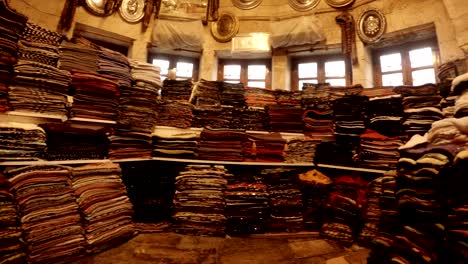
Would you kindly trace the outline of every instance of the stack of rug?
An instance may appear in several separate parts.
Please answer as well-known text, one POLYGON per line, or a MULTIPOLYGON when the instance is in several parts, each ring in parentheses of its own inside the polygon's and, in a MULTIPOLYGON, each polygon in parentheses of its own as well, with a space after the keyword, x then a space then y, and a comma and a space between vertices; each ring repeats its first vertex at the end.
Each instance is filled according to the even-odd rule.
POLYGON ((240 130, 220 129, 212 129, 206 128, 201 132, 198 153, 198 158, 202 159, 211 160, 239 161, 243 161, 243 143, 246 139, 245 131, 240 130))
POLYGON ((198 106, 206 106, 219 105, 221 104, 220 91, 220 87, 221 83, 216 81, 200 80, 193 88, 190 100, 191 103, 198 106))
POLYGON ((152 157, 157 157, 188 158, 189 159, 196 158, 198 155, 198 142, 200 138, 200 132, 192 131, 187 132, 183 130, 179 131, 175 130, 167 131, 155 129, 155 130, 152 134, 152 140, 153 148, 152 157))
POLYGON ((250 107, 263 107, 271 105, 276 105, 276 98, 273 91, 262 88, 256 88, 246 87, 244 97, 245 95, 246 104, 250 107))
POLYGON ((166 100, 170 100, 183 101, 187 102, 191 99, 190 98, 192 91, 192 82, 189 80, 171 80, 165 79, 163 83, 161 96, 162 94, 162 99, 166 100))
POLYGON ((224 105, 228 105, 233 106, 242 107, 246 105, 244 95, 245 92, 244 87, 242 83, 236 83, 236 84, 224 82, 220 84, 220 88, 221 92, 220 95, 221 104, 224 105))
POLYGON ((187 128, 191 127, 193 116, 192 112, 194 106, 187 102, 181 101, 172 101, 164 100, 159 104, 158 111, 158 117, 157 124, 160 126, 166 126, 182 128, 187 128))
POLYGON ((285 161, 291 163, 313 163, 315 156, 316 147, 320 142, 319 140, 308 137, 296 137, 288 140, 286 146, 284 153, 285 161))
POLYGON ((73 42, 63 41, 59 49, 59 65, 60 69, 64 69, 72 72, 77 71, 89 72, 90 73, 97 74, 99 68, 98 66, 99 52, 96 48, 73 42))
POLYGON ((0 123, 0 160, 5 161, 39 160, 43 158, 46 147, 46 134, 43 129, 36 125, 11 122, 0 123))
POLYGON ((253 141, 255 145, 256 161, 265 162, 280 162, 284 161, 283 151, 285 147, 286 141, 282 137, 280 133, 258 134, 248 133, 248 139, 253 141))
POLYGON ((153 149, 152 144, 151 136, 151 132, 141 132, 133 130, 121 129, 115 129, 114 133, 109 136, 110 145, 108 154, 110 159, 125 159, 134 158, 143 159, 150 158, 153 149))
POLYGON ((283 106, 278 105, 278 106, 268 106, 268 112, 271 130, 274 131, 281 132, 281 131, 285 132, 302 133, 304 128, 302 118, 304 111, 302 108, 295 106, 291 106, 287 105, 283 106))

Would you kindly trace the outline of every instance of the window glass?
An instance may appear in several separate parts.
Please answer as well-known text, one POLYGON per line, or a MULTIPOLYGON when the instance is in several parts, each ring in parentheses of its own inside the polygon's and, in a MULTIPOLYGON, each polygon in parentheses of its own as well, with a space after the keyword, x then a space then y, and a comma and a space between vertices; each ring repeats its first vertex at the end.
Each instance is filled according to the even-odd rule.
POLYGON ((382 85, 385 86, 394 86, 403 85, 403 74, 401 73, 394 73, 392 74, 383 74, 382 77, 382 85))
POLYGON ((433 66, 433 61, 432 50, 429 46, 425 48, 417 49, 409 51, 410 60, 412 69, 413 68, 418 67, 429 66, 433 66))
POLYGON ((318 83, 317 79, 306 79, 302 80, 299 80, 299 84, 298 86, 299 90, 302 90, 304 85, 304 83, 312 83, 316 84, 318 83))
POLYGON ((415 86, 424 84, 429 83, 436 83, 435 73, 433 68, 431 68, 429 69, 417 70, 412 72, 413 85, 415 85, 415 86))
POLYGON ((266 83, 263 81, 249 81, 247 84, 248 87, 264 88, 266 88, 265 85, 266 87, 266 83))
POLYGON ((169 60, 161 59, 153 59, 153 64, 160 67, 161 69, 160 75, 166 75, 168 74, 169 64, 170 64, 169 60))
POLYGON ((176 75, 177 77, 188 78, 192 78, 193 74, 193 66, 195 66, 191 63, 183 62, 177 62, 176 67, 176 75))
POLYGON ((395 53, 391 54, 380 56, 381 68, 381 72, 397 71, 402 69, 401 54, 399 53, 395 53))
POLYGON ((302 63, 298 64, 298 76, 300 79, 307 78, 316 78, 317 76, 317 63, 313 62, 314 63, 302 63))
POLYGON ((325 75, 328 77, 344 77, 345 75, 346 70, 345 67, 345 62, 343 61, 327 61, 329 62, 325 62, 325 75))
POLYGON ((248 79, 265 79, 266 75, 266 66, 264 65, 248 65, 248 79))
POLYGON ((346 86, 346 79, 342 78, 335 78, 333 79, 326 79, 326 81, 328 84, 329 82, 331 86, 346 86))
POLYGON ((241 68, 241 66, 239 65, 225 65, 224 68, 224 79, 236 79, 240 80, 241 68))

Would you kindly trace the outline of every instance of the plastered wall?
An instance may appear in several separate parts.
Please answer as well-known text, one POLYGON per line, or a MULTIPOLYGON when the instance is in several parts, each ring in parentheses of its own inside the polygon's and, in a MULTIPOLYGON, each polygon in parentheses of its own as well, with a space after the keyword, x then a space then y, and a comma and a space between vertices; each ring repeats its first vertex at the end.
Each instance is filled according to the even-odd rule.
MULTIPOLYGON (((365 9, 372 7, 382 10, 387 20, 387 33, 431 22, 435 23, 442 62, 466 57, 464 50, 468 55, 468 18, 465 0, 357 0, 350 11, 356 20, 365 9)), ((341 42, 341 31, 334 19, 341 11, 330 7, 322 0, 317 7, 310 12, 301 13, 294 10, 289 6, 287 0, 264 0, 257 8, 250 10, 241 10, 233 6, 231 0, 220 0, 220 12, 227 11, 235 13, 240 18, 240 26, 239 33, 260 32, 269 32, 270 17, 285 17, 299 14, 316 15, 322 23, 327 40, 325 44, 336 44, 341 42)), ((141 29, 141 23, 133 24, 126 23, 117 13, 105 18, 94 16, 89 13, 83 8, 79 7, 76 13, 74 22, 77 22, 128 37, 134 40, 132 48, 129 53, 129 57, 144 61, 147 59, 147 46, 151 39, 151 30, 154 23, 152 21, 149 28, 144 34, 141 29)), ((52 30, 56 29, 65 0, 9 0, 9 5, 29 17, 31 21, 52 30)), ((231 43, 218 43, 211 37, 209 25, 205 29, 203 53, 201 58, 200 77, 210 80, 216 79, 217 67, 217 61, 216 52, 220 50, 230 50, 231 43)), ((358 64, 353 66, 354 83, 360 83, 367 87, 371 87, 373 82, 370 52, 357 37, 358 64)), ((272 80, 273 89, 289 89, 289 60, 287 55, 283 54, 273 55, 272 80)), ((72 35, 73 28, 67 35, 72 35)))

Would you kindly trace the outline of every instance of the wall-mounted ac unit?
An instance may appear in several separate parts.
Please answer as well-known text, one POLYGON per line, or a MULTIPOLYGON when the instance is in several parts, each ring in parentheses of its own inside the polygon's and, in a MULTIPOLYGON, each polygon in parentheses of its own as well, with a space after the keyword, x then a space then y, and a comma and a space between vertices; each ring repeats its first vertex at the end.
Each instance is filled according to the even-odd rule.
POLYGON ((269 33, 249 33, 247 34, 239 34, 232 39, 232 43, 231 54, 269 54, 270 52, 269 33))

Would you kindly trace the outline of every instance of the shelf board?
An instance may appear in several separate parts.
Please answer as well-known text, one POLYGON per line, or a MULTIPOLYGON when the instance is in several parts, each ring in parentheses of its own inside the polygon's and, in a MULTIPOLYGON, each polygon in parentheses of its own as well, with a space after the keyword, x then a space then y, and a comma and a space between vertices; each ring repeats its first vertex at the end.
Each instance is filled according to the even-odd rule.
POLYGON ((320 168, 326 168, 337 169, 354 171, 365 172, 377 173, 382 174, 388 172, 385 170, 381 170, 364 168, 352 167, 336 165, 324 164, 317 164, 316 166, 320 168))
POLYGON ((35 118, 50 119, 63 121, 67 120, 67 116, 65 115, 54 115, 41 113, 33 112, 12 111, 11 111, 4 113, 9 116, 20 117, 35 118))
POLYGON ((153 160, 163 161, 176 162, 191 163, 208 164, 231 165, 257 166, 280 166, 303 167, 311 167, 316 166, 312 163, 296 163, 274 162, 254 162, 232 161, 219 161, 207 160, 187 159, 171 158, 157 157, 153 157, 153 160))
POLYGON ((116 121, 108 120, 93 119, 87 118, 74 117, 69 119, 68 120, 68 121, 85 122, 90 123, 107 124, 117 124, 117 122, 116 121))
POLYGON ((0 166, 19 166, 40 165, 63 165, 82 164, 101 163, 111 161, 107 159, 103 159, 101 160, 66 160, 48 161, 44 160, 42 161, 12 161, 0 162, 0 166))

